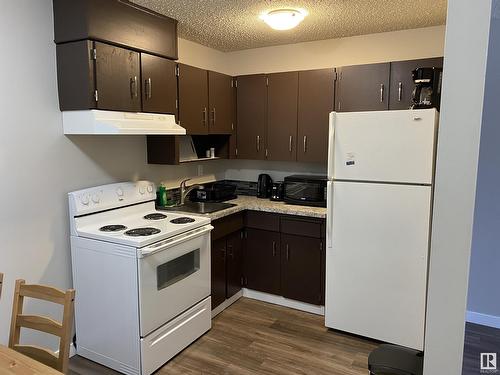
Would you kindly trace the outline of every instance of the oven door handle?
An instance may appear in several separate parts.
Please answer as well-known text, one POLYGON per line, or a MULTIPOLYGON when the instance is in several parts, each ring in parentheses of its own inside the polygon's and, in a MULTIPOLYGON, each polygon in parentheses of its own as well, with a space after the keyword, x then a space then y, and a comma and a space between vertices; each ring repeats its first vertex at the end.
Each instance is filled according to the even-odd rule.
POLYGON ((183 242, 187 241, 205 234, 211 231, 214 227, 211 225, 206 225, 202 227, 192 230, 185 233, 177 236, 173 238, 162 241, 156 244, 145 247, 138 250, 139 259, 153 254, 167 249, 177 245, 183 242))

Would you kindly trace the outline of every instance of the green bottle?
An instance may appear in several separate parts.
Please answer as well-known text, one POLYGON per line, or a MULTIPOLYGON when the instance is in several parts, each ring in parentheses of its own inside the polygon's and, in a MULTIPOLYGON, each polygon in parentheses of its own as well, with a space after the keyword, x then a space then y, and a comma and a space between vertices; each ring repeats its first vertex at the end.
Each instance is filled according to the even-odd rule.
POLYGON ((167 206, 168 204, 167 190, 165 186, 161 184, 158 188, 157 193, 157 198, 156 202, 158 206, 167 206))

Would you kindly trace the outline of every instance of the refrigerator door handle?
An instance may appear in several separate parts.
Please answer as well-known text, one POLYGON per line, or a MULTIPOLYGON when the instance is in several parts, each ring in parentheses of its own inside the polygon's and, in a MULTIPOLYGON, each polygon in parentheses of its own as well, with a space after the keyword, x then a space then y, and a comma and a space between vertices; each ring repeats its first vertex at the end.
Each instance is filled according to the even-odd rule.
POLYGON ((335 128, 336 116, 336 112, 331 112, 329 118, 329 124, 328 147, 328 179, 333 181, 334 177, 334 166, 335 144, 335 128))
POLYGON ((333 221, 333 209, 334 187, 334 182, 330 180, 327 183, 327 203, 326 226, 326 247, 327 247, 326 251, 332 251, 333 221))

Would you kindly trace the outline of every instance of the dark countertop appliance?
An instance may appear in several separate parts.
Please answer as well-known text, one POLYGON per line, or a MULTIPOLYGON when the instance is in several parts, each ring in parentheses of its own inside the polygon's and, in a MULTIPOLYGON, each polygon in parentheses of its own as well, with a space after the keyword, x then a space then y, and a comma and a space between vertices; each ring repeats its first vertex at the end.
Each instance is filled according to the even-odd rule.
POLYGON ((284 178, 284 199, 285 203, 321 207, 326 207, 327 195, 327 176, 321 175, 291 175, 284 178))
POLYGON ((272 185, 271 191, 271 195, 270 200, 275 201, 283 201, 283 190, 284 186, 283 182, 273 182, 272 185))
POLYGON ((442 75, 442 68, 430 67, 421 67, 423 68, 418 68, 412 71, 412 76, 415 86, 412 97, 412 109, 435 108, 439 111, 440 107, 442 75))
POLYGON ((261 174, 258 176, 257 189, 257 197, 260 198, 270 198, 271 194, 272 181, 271 177, 267 174, 261 174))
POLYGON ((236 185, 229 184, 222 182, 216 182, 204 188, 197 188, 192 190, 190 194, 189 199, 193 202, 221 202, 236 198, 237 197, 235 193, 236 189, 236 185))

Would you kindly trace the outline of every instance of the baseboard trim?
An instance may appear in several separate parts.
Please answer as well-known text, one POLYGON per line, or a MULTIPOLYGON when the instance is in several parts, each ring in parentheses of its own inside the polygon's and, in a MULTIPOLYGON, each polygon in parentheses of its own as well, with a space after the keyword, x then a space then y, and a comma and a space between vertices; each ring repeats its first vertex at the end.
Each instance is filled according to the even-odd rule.
POLYGON ((224 310, 234 303, 240 298, 241 298, 243 294, 242 290, 240 290, 240 291, 228 299, 227 299, 214 309, 212 311, 212 319, 219 314, 224 310))
MULTIPOLYGON (((70 343, 70 345, 69 358, 70 358, 76 355, 76 349, 73 343, 70 343)), ((57 355, 59 355, 59 350, 56 350, 55 353, 57 355)))
POLYGON ((324 316, 324 306, 314 305, 294 300, 288 299, 284 297, 270 294, 249 289, 243 288, 243 296, 249 298, 258 300, 282 306, 315 314, 324 316))
POLYGON ((500 329, 500 317, 471 311, 467 311, 466 314, 466 321, 468 322, 486 326, 500 329))

